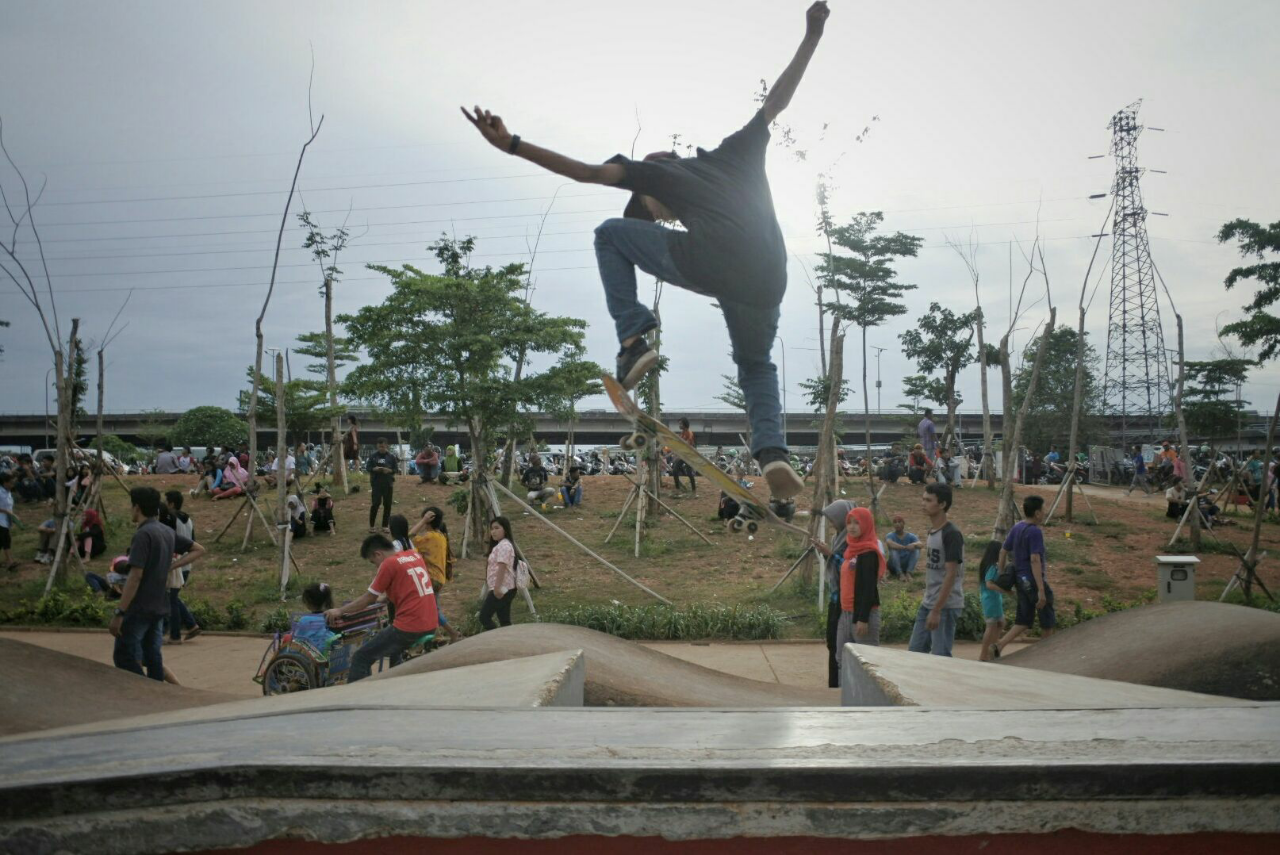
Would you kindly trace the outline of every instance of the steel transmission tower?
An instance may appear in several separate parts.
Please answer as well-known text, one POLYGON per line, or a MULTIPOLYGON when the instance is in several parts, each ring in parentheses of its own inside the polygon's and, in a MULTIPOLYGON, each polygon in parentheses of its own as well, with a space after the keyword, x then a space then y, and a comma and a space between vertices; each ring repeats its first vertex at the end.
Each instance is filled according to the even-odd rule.
POLYGON ((1103 398, 1104 413, 1121 418, 1121 434, 1127 446, 1131 438, 1156 437, 1169 403, 1169 373, 1146 226, 1147 211, 1143 203, 1139 181, 1144 171, 1137 163, 1137 138, 1144 128, 1136 121, 1141 99, 1115 114, 1107 125, 1113 134, 1110 151, 1116 163, 1112 192, 1115 201, 1112 226, 1111 291, 1103 398))

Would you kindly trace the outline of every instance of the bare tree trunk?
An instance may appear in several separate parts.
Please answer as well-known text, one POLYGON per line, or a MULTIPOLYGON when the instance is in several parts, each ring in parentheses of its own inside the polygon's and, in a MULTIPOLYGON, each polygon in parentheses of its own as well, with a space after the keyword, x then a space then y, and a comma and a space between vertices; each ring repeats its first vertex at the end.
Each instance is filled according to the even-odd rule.
MULTIPOLYGON (((830 458, 834 456, 834 427, 839 401, 839 393, 843 380, 843 361, 844 335, 839 332, 839 319, 833 319, 830 340, 831 348, 826 375, 829 381, 827 407, 823 420, 813 470, 816 474, 809 530, 810 537, 816 537, 823 519, 821 512, 835 497, 836 483, 831 474, 830 458)), ((805 558, 802 576, 807 583, 813 580, 813 557, 805 558)))
MULTIPOLYGON (((71 453, 72 424, 75 404, 75 375, 79 344, 78 331, 80 319, 73 317, 65 360, 60 349, 55 356, 55 372, 60 380, 57 389, 58 402, 55 477, 55 527, 61 535, 71 531, 72 521, 67 519, 69 512, 66 482, 68 470, 74 469, 71 453)), ((55 553, 55 559, 46 588, 46 594, 65 567, 66 549, 55 553)))
POLYGON ((331 276, 326 276, 324 284, 325 308, 326 378, 330 406, 333 411, 331 440, 332 448, 330 455, 334 465, 334 477, 335 485, 340 486, 345 494, 347 490, 346 468, 342 444, 341 415, 337 412, 338 404, 338 396, 336 376, 336 359, 333 328, 333 281, 331 276))
POLYGON ((984 334, 985 318, 979 301, 976 316, 976 331, 979 354, 983 438, 982 469, 986 477, 989 491, 995 489, 995 469, 993 459, 993 435, 989 403, 988 366, 984 334))
POLYGON ((944 430, 943 447, 950 449, 954 448, 955 426, 957 405, 955 391, 955 387, 958 371, 953 365, 949 365, 946 370, 945 379, 947 391, 947 421, 944 430))
MULTIPOLYGON (((1085 322, 1086 314, 1082 290, 1081 304, 1079 308, 1077 334, 1076 352, 1075 383, 1071 423, 1069 436, 1068 471, 1074 471, 1070 468, 1076 461, 1079 450, 1079 428, 1081 411, 1083 400, 1085 344, 1085 322)), ((1065 517, 1068 522, 1073 521, 1073 506, 1074 484, 1068 484, 1066 488, 1066 498, 1065 517)))
MULTIPOLYGON (((872 441, 870 421, 866 333, 867 329, 864 325, 861 329, 862 361, 862 380, 864 403, 864 420, 867 476, 869 493, 872 499, 873 515, 878 505, 874 480, 874 468, 872 464, 872 441)), ((838 392, 834 399, 838 401, 838 392)))
MULTIPOLYGON (((1196 495, 1199 485, 1194 477, 1190 452, 1189 435, 1183 407, 1183 394, 1185 378, 1185 349, 1183 319, 1181 315, 1175 312, 1175 317, 1178 335, 1178 375, 1173 403, 1180 434, 1181 454, 1187 476, 1185 480, 1190 486, 1192 510, 1188 515, 1188 530, 1193 552, 1199 552, 1201 547, 1200 517, 1196 495)), ((1211 466, 1206 472, 1206 478, 1209 472, 1213 471, 1211 466)))
MULTIPOLYGON (((661 480, 660 450, 656 443, 650 443, 646 455, 648 459, 647 485, 649 490, 645 497, 645 517, 656 516, 660 513, 658 502, 655 498, 659 491, 661 480)), ((654 369, 651 376, 653 394, 650 402, 649 413, 654 419, 661 420, 660 369, 654 369)), ((653 312, 659 325, 653 330, 652 346, 660 361, 661 347, 661 319, 658 298, 654 299, 653 312)))
POLYGON ((279 538, 281 574, 279 579, 282 596, 288 583, 290 538, 290 519, 287 503, 288 482, 289 472, 287 465, 289 450, 287 443, 287 430, 284 397, 284 355, 277 351, 275 361, 275 389, 277 430, 276 481, 276 521, 279 538))
POLYGON ((1008 343, 1008 333, 1002 338, 1000 346, 1005 398, 1004 408, 1006 423, 1003 468, 1004 472, 996 520, 993 531, 993 539, 1002 540, 1012 526, 1013 515, 1015 462, 1020 448, 1022 427, 1034 395, 1041 367, 1056 320, 1056 308, 1051 308, 1037 351, 1024 399, 1012 423, 1013 429, 1011 437, 1007 430, 1012 408, 1011 360, 1008 343))
POLYGON ((98 469, 101 474, 103 467, 103 434, 104 412, 104 351, 100 348, 97 352, 98 386, 96 421, 96 436, 95 441, 98 469))
MULTIPOLYGON (((1265 514, 1270 485, 1268 481, 1268 467, 1264 467, 1263 483, 1259 491, 1259 497, 1255 505, 1255 515, 1250 548, 1245 557, 1254 566, 1259 559, 1260 531, 1265 514)), ((1268 425, 1266 448, 1270 451, 1275 440, 1277 423, 1280 419, 1280 396, 1278 396, 1274 413, 1268 425)), ((1246 572, 1242 579, 1242 593, 1246 602, 1252 604, 1252 572, 1246 572)))
POLYGON ((482 426, 476 418, 468 418, 468 432, 471 448, 473 463, 472 479, 473 485, 470 491, 469 517, 471 525, 470 536, 474 538, 479 548, 487 541, 490 516, 487 498, 487 475, 485 463, 487 451, 484 444, 482 426))
MULTIPOLYGON (((511 425, 508 430, 508 435, 505 447, 503 463, 499 479, 502 484, 509 489, 513 472, 513 460, 517 443, 516 436, 516 425, 511 425)), ((522 377, 523 368, 526 360, 526 350, 522 347, 517 357, 513 376, 514 382, 519 383, 522 377)))

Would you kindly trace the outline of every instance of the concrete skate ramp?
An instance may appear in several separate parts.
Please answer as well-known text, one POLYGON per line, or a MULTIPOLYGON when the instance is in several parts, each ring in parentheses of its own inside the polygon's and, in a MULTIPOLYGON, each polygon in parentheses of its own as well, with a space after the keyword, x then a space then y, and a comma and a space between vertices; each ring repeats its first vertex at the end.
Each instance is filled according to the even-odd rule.
POLYGON ((177 710, 237 700, 234 696, 165 684, 80 657, 9 639, 0 639, 0 728, 0 736, 37 730, 84 724, 122 717, 177 710))
POLYGON ((521 624, 483 633, 411 661, 372 679, 392 679, 410 674, 576 649, 585 653, 585 705, 592 706, 747 707, 816 706, 839 706, 839 689, 807 689, 741 678, 689 663, 631 642, 589 629, 557 624, 521 624))
POLYGON ((1280 614, 1248 607, 1210 602, 1182 602, 1145 606, 1093 619, 1001 659, 1007 665, 1253 700, 1280 700, 1280 614))

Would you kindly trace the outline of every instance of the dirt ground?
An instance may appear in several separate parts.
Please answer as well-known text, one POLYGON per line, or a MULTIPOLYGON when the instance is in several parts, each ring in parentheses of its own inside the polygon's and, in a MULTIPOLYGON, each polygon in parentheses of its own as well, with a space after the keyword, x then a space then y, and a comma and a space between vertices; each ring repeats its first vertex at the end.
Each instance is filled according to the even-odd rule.
MULTIPOLYGON (((795 537, 765 525, 755 536, 729 533, 715 518, 718 495, 704 487, 695 498, 672 492, 668 479, 660 493, 668 504, 714 544, 709 546, 666 511, 651 519, 636 557, 634 550, 635 527, 631 513, 610 542, 604 543, 632 486, 624 478, 604 475, 585 478, 584 505, 573 509, 552 508, 548 518, 615 565, 680 606, 695 603, 770 603, 794 619, 788 635, 813 638, 819 633, 812 589, 791 581, 771 596, 768 591, 804 549, 795 537)), ((1046 531, 1050 578, 1061 605, 1075 600, 1097 609, 1103 597, 1130 601, 1155 587, 1154 555, 1165 552, 1174 524, 1165 518, 1163 497, 1125 497, 1120 489, 1089 487, 1089 501, 1099 521, 1095 526, 1088 507, 1078 500, 1074 524, 1057 517, 1046 531)), ((221 606, 238 599, 250 614, 248 629, 257 629, 263 616, 280 605, 278 554, 257 520, 246 551, 240 551, 246 530, 242 515, 219 542, 214 540, 240 506, 239 500, 190 499, 185 509, 195 518, 197 538, 211 553, 194 572, 183 599, 221 606)), ((516 538, 542 583, 532 594, 538 610, 612 601, 636 605, 655 601, 505 498, 502 508, 513 520, 516 538)), ((339 601, 359 595, 375 571, 358 557, 358 547, 367 532, 368 488, 336 499, 337 536, 311 536, 295 542, 294 555, 302 570, 302 581, 322 580, 331 584, 339 601)), ((34 562, 35 527, 47 515, 44 508, 20 504, 16 511, 26 526, 15 531, 14 555, 25 563, 0 580, 0 605, 39 598, 48 569, 34 562)), ((997 495, 981 487, 959 491, 950 517, 968 536, 970 567, 974 567, 995 514, 997 495)), ((395 486, 395 511, 415 519, 428 504, 444 507, 455 553, 461 548, 463 522, 446 503, 453 489, 401 476, 395 486)), ((441 595, 442 612, 451 616, 467 613, 483 581, 484 562, 473 544, 457 565, 458 577, 441 595)), ((126 551, 132 529, 125 490, 113 483, 104 488, 110 549, 90 567, 105 575, 109 557, 126 551)), ((1211 552, 1202 555, 1196 582, 1200 599, 1216 598, 1238 561, 1207 538, 1211 552)), ((881 499, 888 512, 904 514, 909 530, 922 533, 926 523, 920 508, 921 488, 902 482, 886 486, 881 499)), ((129 482, 185 491, 195 483, 192 476, 141 476, 129 482)), ((1241 518, 1241 527, 1220 529, 1218 537, 1245 546, 1248 520, 1241 518)), ((1280 549, 1280 525, 1268 521, 1263 530, 1263 549, 1280 549)), ((868 495, 865 481, 843 483, 845 497, 859 501, 868 495)), ((894 594, 894 586, 920 587, 919 581, 886 584, 881 596, 894 594)), ((526 607, 517 600, 515 619, 527 619, 526 607)), ((297 609, 296 589, 292 588, 287 608, 297 609)), ((802 515, 809 509, 807 496, 797 500, 802 515)), ((753 492, 765 496, 763 481, 756 481, 753 492)), ((1052 488, 1017 488, 1020 497, 1031 489, 1052 492, 1052 488)))

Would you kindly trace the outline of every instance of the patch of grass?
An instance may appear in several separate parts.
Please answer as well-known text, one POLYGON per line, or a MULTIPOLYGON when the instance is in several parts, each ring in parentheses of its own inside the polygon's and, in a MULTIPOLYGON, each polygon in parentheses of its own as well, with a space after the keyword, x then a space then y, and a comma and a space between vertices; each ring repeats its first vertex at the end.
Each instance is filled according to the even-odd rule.
MULTIPOLYGON (((1202 533, 1200 554, 1216 554, 1236 556, 1237 552, 1230 542, 1212 537, 1206 533, 1202 533)), ((1174 554, 1189 554, 1193 552, 1189 539, 1180 537, 1168 551, 1174 554)))

